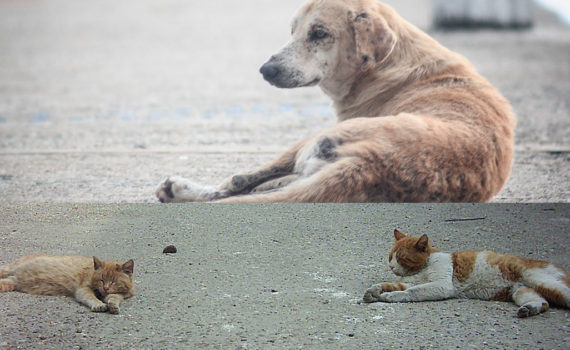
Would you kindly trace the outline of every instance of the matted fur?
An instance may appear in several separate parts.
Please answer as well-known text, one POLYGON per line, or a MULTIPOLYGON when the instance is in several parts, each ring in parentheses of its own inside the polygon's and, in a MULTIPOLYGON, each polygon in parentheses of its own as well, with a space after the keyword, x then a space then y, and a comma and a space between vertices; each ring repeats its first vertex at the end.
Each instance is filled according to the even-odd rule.
POLYGON ((12 264, 0 267, 0 292, 16 291, 36 295, 52 295, 72 296, 79 302, 89 307, 92 311, 99 312, 108 311, 115 314, 120 312, 119 305, 125 299, 134 296, 135 290, 133 279, 134 267, 134 261, 130 260, 124 263, 101 260, 95 257, 73 256, 57 256, 41 254, 35 254, 18 259, 12 264))
POLYGON ((515 119, 509 103, 474 68, 465 58, 445 48, 426 34, 400 17, 391 7, 374 0, 309 0, 298 12, 293 21, 291 41, 261 68, 264 78, 276 87, 291 88, 317 85, 332 99, 338 118, 338 124, 297 144, 273 161, 252 172, 232 176, 217 187, 200 185, 180 177, 169 177, 159 185, 155 195, 163 202, 206 201, 239 202, 478 202, 490 200, 502 187, 510 174, 512 162, 515 119))
POLYGON ((396 275, 405 277, 399 283, 383 283, 375 285, 368 289, 362 299, 366 302, 406 302, 440 300, 455 297, 461 297, 500 301, 512 301, 519 306, 518 317, 532 316, 548 310, 549 303, 570 309, 570 286, 568 282, 569 275, 560 268, 548 262, 523 258, 489 251, 467 251, 449 254, 440 252, 430 245, 426 234, 419 238, 409 237, 395 229, 394 234, 396 242, 389 255, 389 267, 396 275))

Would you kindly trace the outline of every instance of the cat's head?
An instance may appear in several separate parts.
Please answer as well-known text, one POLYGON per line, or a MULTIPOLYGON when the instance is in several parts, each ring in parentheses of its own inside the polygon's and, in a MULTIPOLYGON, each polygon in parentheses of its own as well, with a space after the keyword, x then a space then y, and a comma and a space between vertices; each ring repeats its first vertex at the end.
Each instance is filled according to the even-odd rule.
POLYGON ((389 255, 389 266, 393 273, 399 276, 409 276, 418 273, 425 265, 431 253, 438 251, 430 245, 428 237, 425 234, 418 238, 410 237, 397 230, 394 230, 395 243, 389 255))
POLYGON ((114 262, 105 262, 93 256, 94 268, 94 273, 92 279, 92 286, 103 298, 110 294, 121 294, 127 297, 134 295, 134 285, 133 281, 134 265, 134 261, 130 260, 122 264, 114 262))

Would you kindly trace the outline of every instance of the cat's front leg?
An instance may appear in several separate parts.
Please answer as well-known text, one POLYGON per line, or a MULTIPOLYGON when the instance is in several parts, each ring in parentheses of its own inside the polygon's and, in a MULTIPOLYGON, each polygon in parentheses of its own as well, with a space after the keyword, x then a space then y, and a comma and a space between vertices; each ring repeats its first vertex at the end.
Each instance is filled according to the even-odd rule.
POLYGON ((385 293, 396 291, 402 291, 408 289, 409 285, 402 283, 383 283, 374 285, 368 289, 365 293, 363 297, 363 302, 369 303, 381 301, 381 295, 385 293))
POLYGON ((104 312, 108 310, 107 304, 104 303, 97 298, 94 293, 93 290, 87 287, 83 287, 78 289, 77 289, 74 296, 77 301, 82 304, 87 306, 94 312, 104 312))
POLYGON ((396 291, 384 293, 378 297, 379 301, 393 303, 406 302, 434 301, 447 299, 455 296, 455 290, 452 284, 445 281, 436 281, 414 286, 402 291, 396 291))
POLYGON ((116 294, 110 294, 105 297, 105 302, 107 305, 108 309, 111 314, 118 314, 120 311, 119 305, 123 300, 124 299, 122 295, 116 294))
POLYGON ((394 292, 389 292, 381 294, 378 298, 378 301, 383 302, 392 303, 405 302, 409 302, 414 301, 411 296, 409 292, 403 291, 392 291, 394 292))

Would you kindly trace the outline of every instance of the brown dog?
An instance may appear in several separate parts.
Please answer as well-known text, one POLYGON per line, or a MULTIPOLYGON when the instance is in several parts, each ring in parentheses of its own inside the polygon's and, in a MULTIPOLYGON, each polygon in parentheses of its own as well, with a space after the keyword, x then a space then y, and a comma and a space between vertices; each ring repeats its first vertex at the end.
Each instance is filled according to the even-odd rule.
POLYGON ((198 201, 245 202, 376 202, 384 201, 407 202, 477 202, 490 200, 506 182, 512 166, 515 118, 508 102, 461 56, 448 50, 424 33, 398 16, 392 8, 374 0, 309 0, 299 11, 292 24, 292 40, 283 50, 271 58, 261 69, 264 78, 276 87, 287 88, 317 85, 333 100, 339 121, 337 125, 295 145, 274 161, 252 172, 231 177, 216 188, 203 186, 179 177, 168 178, 158 187, 157 196, 163 202, 198 201))

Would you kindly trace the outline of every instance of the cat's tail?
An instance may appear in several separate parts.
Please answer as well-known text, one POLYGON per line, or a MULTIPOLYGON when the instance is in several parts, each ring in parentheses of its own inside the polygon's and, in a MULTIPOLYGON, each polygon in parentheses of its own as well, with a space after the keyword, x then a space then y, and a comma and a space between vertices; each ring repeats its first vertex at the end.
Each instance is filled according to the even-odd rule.
POLYGON ((534 289, 544 298, 550 303, 561 307, 570 308, 570 276, 562 269, 552 264, 551 264, 543 268, 534 268, 526 270, 523 274, 522 282, 527 286, 534 289))

